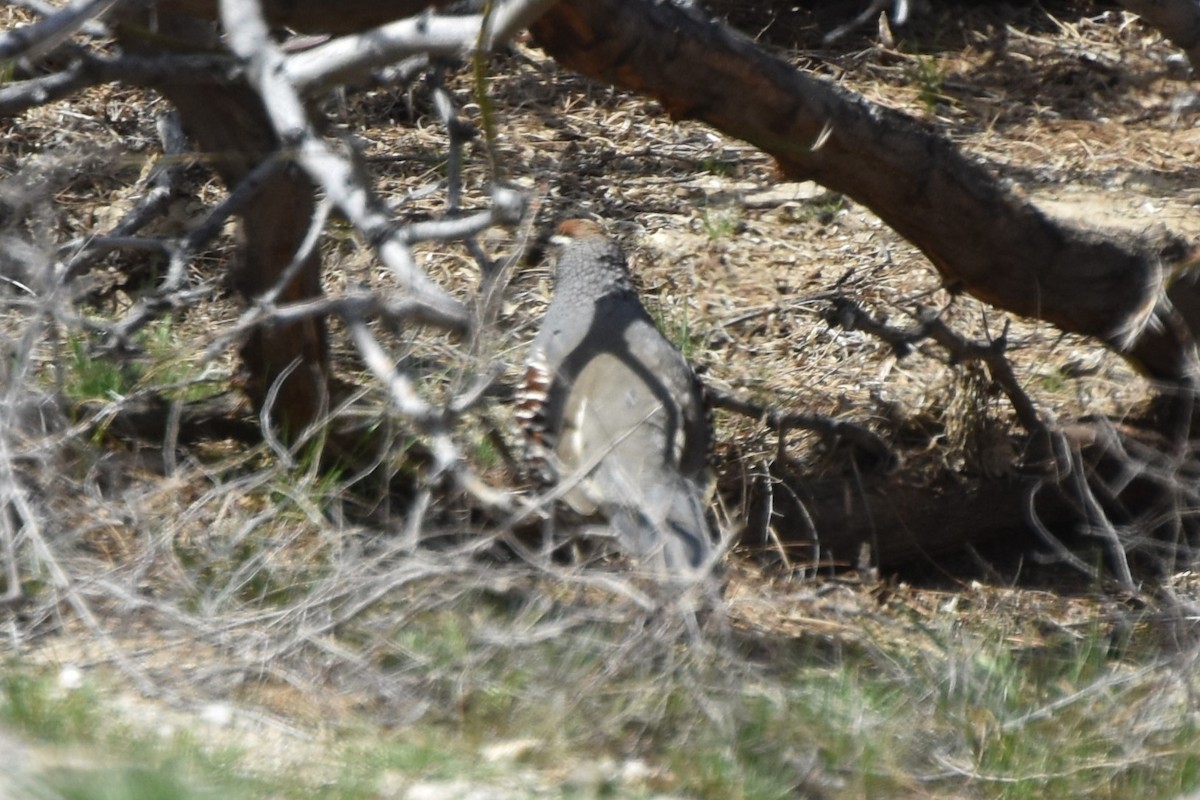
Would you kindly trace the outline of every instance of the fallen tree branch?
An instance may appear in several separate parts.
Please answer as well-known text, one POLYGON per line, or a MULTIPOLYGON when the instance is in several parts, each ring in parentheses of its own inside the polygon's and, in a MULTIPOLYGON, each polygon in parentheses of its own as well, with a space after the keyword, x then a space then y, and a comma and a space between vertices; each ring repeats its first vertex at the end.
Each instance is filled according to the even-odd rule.
MULTIPOLYGON (((71 241, 59 248, 60 252, 68 249, 75 250, 74 254, 61 268, 62 280, 70 281, 85 273, 111 249, 132 247, 138 246, 129 240, 152 220, 161 214, 176 193, 180 175, 186 165, 185 155, 189 149, 177 114, 168 113, 159 116, 158 129, 164 153, 149 173, 149 189, 139 197, 134 207, 105 234, 82 241, 71 241)), ((158 246, 162 252, 170 253, 169 246, 157 240, 142 240, 150 247, 158 246)))
POLYGON ((936 310, 924 307, 917 309, 916 316, 919 323, 914 329, 902 330, 876 321, 856 302, 845 297, 835 298, 825 320, 849 330, 861 330, 890 344, 899 358, 910 353, 913 345, 925 339, 934 340, 949 353, 953 362, 979 361, 985 364, 993 381, 999 386, 1011 403, 1018 419, 1028 432, 1036 436, 1047 436, 1050 429, 1032 400, 1020 385, 1005 354, 1007 346, 1007 326, 1001 336, 987 343, 972 342, 949 328, 941 319, 936 310))
MULTIPOLYGON (((40 0, 6 0, 8 5, 25 9, 41 17, 49 17, 53 15, 63 13, 65 9, 40 0)), ((106 38, 111 36, 111 32, 105 24, 93 19, 85 21, 77 27, 78 31, 95 38, 106 38)))
MULTIPOLYGON (((360 31, 398 19, 408 17, 428 9, 448 6, 456 0, 340 0, 336 4, 325 0, 264 0, 260 3, 263 14, 273 28, 287 27, 302 32, 339 34, 360 31)), ((219 0, 154 0, 158 9, 167 14, 188 16, 214 20, 219 17, 219 0)))
POLYGON ((508 0, 496 3, 491 15, 453 16, 425 15, 389 23, 365 32, 344 36, 287 58, 284 67, 285 78, 303 93, 318 92, 333 85, 360 79, 374 69, 418 55, 433 57, 461 57, 469 55, 478 45, 485 53, 510 39, 557 0, 508 0))
POLYGON ((815 180, 864 204, 927 255, 947 284, 1004 309, 1100 339, 1151 376, 1190 392, 1200 371, 1194 339, 1165 300, 1159 249, 1145 242, 1114 239, 1051 220, 954 147, 905 114, 869 102, 765 52, 721 24, 701 21, 670 3, 618 0, 562 0, 530 25, 536 41, 564 65, 588 76, 656 97, 674 119, 698 119, 773 154, 787 178, 815 180))
MULTIPOLYGON (((208 294, 210 290, 202 286, 191 290, 187 286, 187 268, 196 252, 218 235, 228 219, 239 212, 258 192, 261 186, 284 166, 279 158, 268 158, 257 167, 198 224, 180 241, 169 248, 170 256, 167 274, 156 291, 139 299, 120 321, 111 324, 94 326, 105 332, 108 339, 105 347, 115 350, 133 350, 131 336, 166 310, 187 307, 208 294)), ((64 271, 62 280, 69 283, 70 271, 64 271)))
POLYGON ((18 115, 32 108, 65 98, 93 85, 119 82, 135 86, 156 87, 167 81, 183 84, 218 84, 228 82, 236 70, 236 63, 227 56, 185 54, 153 56, 122 55, 118 56, 103 56, 78 48, 74 48, 71 63, 54 72, 0 86, 0 118, 18 115))
POLYGON ((869 430, 853 423, 834 419, 820 415, 800 413, 788 413, 776 408, 755 403, 710 386, 705 386, 705 396, 712 406, 758 420, 782 436, 787 430, 804 429, 818 433, 832 447, 840 440, 848 442, 874 458, 883 466, 884 471, 891 471, 898 463, 897 454, 888 447, 885 442, 869 430))
POLYGON ((82 0, 41 19, 0 35, 0 61, 15 59, 35 61, 51 52, 74 33, 111 10, 114 6, 128 0, 82 0))

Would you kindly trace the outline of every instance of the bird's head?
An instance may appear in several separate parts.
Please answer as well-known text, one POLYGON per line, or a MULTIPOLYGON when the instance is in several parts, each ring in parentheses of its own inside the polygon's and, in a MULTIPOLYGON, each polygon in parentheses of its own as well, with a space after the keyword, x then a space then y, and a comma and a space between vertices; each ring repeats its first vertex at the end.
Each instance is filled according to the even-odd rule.
POLYGON ((588 297, 599 297, 615 292, 624 293, 632 291, 626 259, 617 241, 608 237, 600 223, 586 219, 573 218, 560 222, 550 240, 557 250, 556 286, 569 292, 577 291, 588 297))
POLYGON ((600 224, 592 220, 578 218, 566 219, 558 225, 550 240, 553 244, 564 246, 572 242, 590 238, 605 238, 605 231, 600 224))

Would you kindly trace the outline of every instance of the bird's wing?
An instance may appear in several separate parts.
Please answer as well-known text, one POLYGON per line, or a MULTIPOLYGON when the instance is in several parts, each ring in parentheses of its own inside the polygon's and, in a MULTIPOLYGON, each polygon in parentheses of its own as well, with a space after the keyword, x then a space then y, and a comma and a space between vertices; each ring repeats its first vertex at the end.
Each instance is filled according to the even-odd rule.
POLYGON ((687 476, 699 476, 707 470, 711 446, 711 421, 700 382, 685 358, 653 324, 649 317, 645 316, 629 325, 623 337, 632 363, 644 365, 645 371, 656 385, 658 393, 668 414, 664 421, 664 434, 669 440, 669 459, 687 476))
POLYGON ((627 548, 644 562, 670 574, 704 566, 713 552, 713 539, 705 514, 706 492, 702 479, 681 473, 676 456, 681 413, 671 396, 664 397, 662 383, 647 379, 643 367, 620 354, 606 351, 597 354, 582 367, 564 406, 563 427, 557 448, 563 481, 578 482, 563 498, 582 514, 600 512, 609 517, 627 548))
POLYGON ((562 470, 561 480, 570 480, 573 474, 579 481, 579 490, 566 497, 572 506, 582 511, 587 507, 639 506, 645 502, 647 487, 661 482, 678 469, 675 455, 679 413, 672 400, 640 367, 618 353, 602 350, 582 365, 563 403, 562 428, 556 444, 556 451, 562 470))

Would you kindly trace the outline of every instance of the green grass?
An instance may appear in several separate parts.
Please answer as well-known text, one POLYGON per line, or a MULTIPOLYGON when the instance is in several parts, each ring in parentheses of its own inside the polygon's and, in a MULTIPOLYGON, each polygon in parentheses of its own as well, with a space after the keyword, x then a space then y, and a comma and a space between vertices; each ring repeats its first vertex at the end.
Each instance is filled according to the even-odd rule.
MULTIPOLYGON (((1173 798, 1200 785, 1197 681, 1186 657, 1165 649, 1168 633, 1129 610, 1117 625, 1099 600, 1077 599, 1074 621, 1013 602, 1006 588, 958 592, 962 610, 917 613, 906 603, 879 604, 864 587, 854 596, 869 618, 797 604, 780 592, 770 608, 799 625, 741 619, 737 607, 700 614, 701 639, 678 611, 644 609, 599 585, 584 587, 530 570, 436 554, 427 573, 408 579, 408 551, 391 547, 390 532, 347 531, 335 524, 342 480, 310 468, 291 469, 238 460, 221 476, 211 464, 188 509, 198 522, 167 521, 157 558, 164 568, 145 575, 147 596, 206 618, 270 619, 260 636, 272 647, 357 604, 356 581, 371 581, 362 610, 279 656, 278 668, 316 677, 323 693, 351 692, 341 671, 370 673, 393 694, 388 700, 367 693, 351 711, 321 722, 322 776, 246 770, 246 750, 207 747, 205 727, 165 737, 136 727, 111 704, 120 675, 103 673, 99 687, 63 692, 48 672, 10 661, 0 673, 0 727, 39 747, 84 749, 89 767, 43 769, 37 779, 60 797, 277 797, 374 798, 387 782, 458 781, 489 787, 535 780, 554 796, 640 798, 662 794, 704 800, 796 797, 1095 798, 1173 798), (488 761, 480 755, 494 744, 517 740, 536 742, 514 763, 488 761), (647 764, 651 779, 622 784, 619 767, 633 760, 647 764), (604 765, 595 784, 574 777, 585 765, 604 765), (822 633, 829 621, 843 633, 822 633)), ((258 671, 247 667, 246 695, 237 701, 253 708, 258 671)), ((734 570, 743 592, 770 592, 734 570)), ((819 582, 794 585, 799 595, 820 594, 819 582)), ((215 653, 236 668, 241 652, 215 653)))
POLYGON ((947 97, 944 92, 945 72, 938 59, 931 55, 918 55, 911 74, 911 79, 918 87, 918 98, 928 113, 932 114, 936 112, 939 104, 946 101, 947 97))
POLYGON ((1039 382, 1041 390, 1045 393, 1053 395, 1066 391, 1074 386, 1074 383, 1060 368, 1039 377, 1039 382))
POLYGON ((799 221, 811 222, 815 221, 823 225, 828 224, 833 221, 837 214, 846 208, 845 198, 841 195, 832 195, 824 199, 809 203, 800 204, 799 221))
POLYGON ((822 647, 797 646, 776 651, 769 664, 739 659, 736 648, 698 658, 684 642, 640 649, 619 627, 594 626, 536 646, 493 649, 481 658, 477 633, 505 625, 505 614, 476 608, 468 620, 451 611, 407 623, 399 641, 405 651, 423 653, 434 673, 455 676, 433 695, 452 712, 439 722, 462 747, 527 735, 544 742, 533 764, 545 770, 586 757, 620 759, 632 752, 670 771, 672 791, 700 798, 781 798, 820 788, 831 797, 898 796, 917 782, 935 789, 986 797, 1169 797, 1196 784, 1200 745, 1185 707, 1154 718, 1152 738, 1135 741, 1112 721, 1127 717, 1140 701, 1159 696, 1166 673, 1156 671, 1137 683, 1123 681, 1137 663, 1118 653, 1100 629, 1042 651, 1024 652, 1011 644, 1024 622, 971 633, 955 625, 843 653, 831 660, 822 647))
POLYGON ((145 352, 147 361, 140 376, 143 385, 164 387, 166 396, 171 399, 186 402, 200 400, 220 393, 225 387, 221 381, 201 378, 201 367, 193 360, 197 349, 194 344, 183 341, 177 328, 170 317, 153 320, 138 334, 137 341, 145 352))
POLYGON ((90 691, 83 690, 67 693, 56 692, 53 681, 48 677, 24 670, 14 661, 6 664, 0 679, 0 721, 6 726, 18 729, 25 734, 46 742, 59 742, 80 740, 87 741, 98 722, 95 712, 96 699, 90 691))
MULTIPOLYGON (((301 646, 279 659, 279 668, 299 672, 327 662, 321 692, 341 691, 339 669, 370 670, 394 698, 367 700, 321 727, 337 734, 318 748, 328 767, 320 777, 246 770, 245 751, 201 746, 206 728, 165 737, 136 729, 111 704, 115 674, 101 687, 62 692, 48 674, 10 661, 0 679, 0 727, 42 747, 83 747, 92 766, 42 770, 37 779, 58 797, 282 797, 369 798, 391 795, 379 786, 429 780, 496 786, 534 781, 555 796, 642 798, 658 794, 712 800, 798 797, 1093 798, 1173 798, 1200 785, 1200 737, 1196 729, 1195 679, 1185 657, 1164 649, 1165 633, 1130 610, 1118 626, 1097 601, 1077 599, 1078 609, 1096 611, 1066 624, 1058 616, 1012 605, 1004 588, 958 593, 965 610, 917 613, 905 603, 879 604, 861 589, 869 619, 821 612, 778 595, 779 614, 806 620, 790 628, 727 619, 737 608, 700 615, 701 639, 673 610, 645 610, 595 585, 588 588, 503 565, 465 561, 405 582, 407 551, 388 548, 388 532, 348 532, 333 525, 341 482, 303 464, 295 469, 270 471, 261 461, 206 473, 221 492, 194 487, 199 525, 163 532, 174 567, 146 577, 148 595, 193 613, 242 619, 260 612, 273 621, 263 635, 275 644, 357 602, 359 595, 321 601, 363 579, 397 583, 334 627, 320 630, 320 647, 301 646), (517 740, 535 742, 514 764, 481 757, 491 745, 517 740), (647 765, 652 778, 622 784, 619 768, 634 759, 647 765), (601 778, 589 784, 575 773, 597 763, 601 778), (844 633, 822 634, 821 622, 837 622, 844 633), (228 512, 210 522, 202 502, 228 512)), ((800 594, 820 593, 815 582, 795 586, 800 594)), ((243 702, 254 707, 254 675, 243 702)), ((741 586, 757 594, 770 586, 741 586)))
MULTIPOLYGON (((932 627, 897 625, 894 636, 831 649, 817 638, 765 643, 719 636, 703 646, 663 633, 631 633, 630 619, 586 623, 530 644, 516 635, 556 621, 579 598, 529 602, 479 591, 437 610, 399 620, 387 671, 426 676, 423 700, 432 704, 419 723, 383 732, 365 715, 344 730, 330 758, 342 768, 318 786, 304 786, 291 774, 245 776, 236 751, 205 752, 194 733, 153 741, 113 724, 101 695, 86 688, 63 694, 48 677, 10 665, 2 682, 0 724, 33 742, 84 745, 110 768, 53 769, 39 778, 59 796, 72 798, 265 797, 311 795, 332 798, 376 797, 381 781, 465 781, 483 786, 519 783, 531 776, 565 797, 649 797, 658 792, 714 800, 820 796, 836 798, 929 796, 998 798, 1171 798, 1200 784, 1200 742, 1187 685, 1194 677, 1164 663, 1161 669, 1137 670, 1156 657, 1151 639, 1115 641, 1103 626, 1019 645, 1036 627, 1033 620, 1011 619, 969 627, 954 619, 932 627), (643 784, 622 785, 616 776, 581 789, 567 777, 577 765, 626 762, 633 757, 647 763, 657 777, 643 784), (480 758, 489 745, 519 738, 537 742, 517 764, 480 758)), ((655 624, 647 617, 631 627, 655 624)))
POLYGON ((654 298, 647 298, 648 309, 659 331, 688 359, 692 359, 699 353, 703 352, 703 339, 692 324, 687 304, 683 303, 678 313, 672 313, 665 296, 654 298))
POLYGON ((46 672, 23 667, 10 660, 0 678, 0 727, 41 755, 32 761, 42 765, 20 785, 29 791, 31 799, 50 798, 65 800, 188 800, 204 798, 248 798, 262 796, 258 782, 235 772, 230 755, 206 753, 185 734, 170 740, 158 740, 134 734, 90 686, 69 690, 58 687, 53 677, 46 672))
POLYGON ((93 356, 86 339, 78 334, 68 338, 69 357, 65 393, 74 400, 111 400, 130 393, 137 382, 140 370, 134 366, 120 364, 108 359, 93 356))
POLYGON ((725 159, 717 157, 709 157, 701 160, 697 166, 700 171, 713 175, 724 177, 732 177, 736 175, 741 166, 740 162, 736 160, 725 159))
POLYGON ((739 209, 727 208, 728 209, 703 210, 701 214, 701 227, 705 234, 710 240, 717 241, 732 239, 742 224, 742 215, 739 209))
POLYGON ((199 771, 189 762, 181 760, 163 762, 150 768, 136 767, 119 767, 95 770, 64 769, 54 771, 44 777, 45 788, 63 800, 193 800, 229 798, 233 800, 262 796, 253 786, 226 775, 215 775, 199 771))
POLYGON ((178 332, 169 318, 152 321, 133 338, 143 353, 135 359, 125 360, 96 354, 93 344, 84 334, 75 333, 68 336, 63 387, 64 395, 77 402, 93 400, 107 401, 116 400, 143 389, 156 389, 172 400, 194 401, 219 393, 224 388, 216 382, 200 379, 200 369, 192 357, 195 348, 180 341, 178 332))

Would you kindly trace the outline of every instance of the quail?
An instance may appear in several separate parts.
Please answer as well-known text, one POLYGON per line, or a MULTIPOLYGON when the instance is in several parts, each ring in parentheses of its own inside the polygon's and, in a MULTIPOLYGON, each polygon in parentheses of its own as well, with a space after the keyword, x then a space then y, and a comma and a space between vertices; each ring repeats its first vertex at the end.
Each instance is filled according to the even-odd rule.
POLYGON ((559 226, 552 242, 560 247, 551 301, 527 358, 516 410, 532 454, 548 477, 563 487, 562 499, 579 514, 606 517, 624 549, 659 575, 689 579, 711 563, 715 549, 706 511, 710 482, 711 425, 700 383, 684 357, 659 331, 641 303, 631 281, 624 254, 595 221, 567 220, 559 226))

